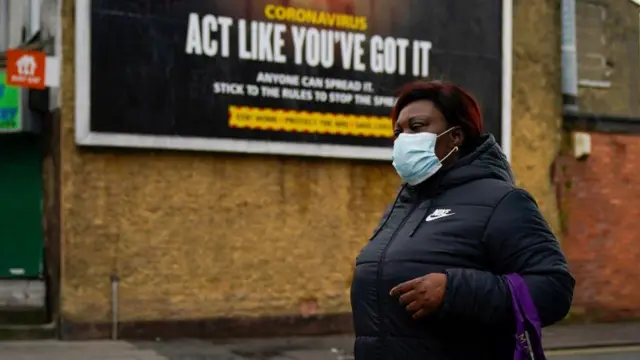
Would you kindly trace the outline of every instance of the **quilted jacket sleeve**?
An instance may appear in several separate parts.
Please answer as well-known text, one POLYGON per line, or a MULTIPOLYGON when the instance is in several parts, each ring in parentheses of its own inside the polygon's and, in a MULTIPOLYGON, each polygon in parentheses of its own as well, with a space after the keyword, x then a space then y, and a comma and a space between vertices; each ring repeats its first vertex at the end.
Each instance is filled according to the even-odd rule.
POLYGON ((528 287, 544 327, 550 325, 564 318, 568 312, 571 305, 575 281, 568 269, 567 262, 558 242, 540 212, 533 198, 525 190, 515 189, 504 196, 495 209, 486 227, 483 241, 493 272, 488 272, 471 269, 447 269, 447 286, 441 316, 455 316, 497 326, 512 326, 515 322, 510 292, 503 274, 516 273, 523 277, 528 287))

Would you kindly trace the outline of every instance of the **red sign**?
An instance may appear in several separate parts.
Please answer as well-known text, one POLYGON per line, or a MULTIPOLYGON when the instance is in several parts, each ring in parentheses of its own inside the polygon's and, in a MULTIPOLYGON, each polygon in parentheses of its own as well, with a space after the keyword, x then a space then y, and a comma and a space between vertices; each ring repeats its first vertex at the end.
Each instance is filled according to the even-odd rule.
POLYGON ((46 54, 38 51, 28 51, 15 49, 7 50, 6 81, 8 85, 39 89, 45 89, 46 58, 46 54))

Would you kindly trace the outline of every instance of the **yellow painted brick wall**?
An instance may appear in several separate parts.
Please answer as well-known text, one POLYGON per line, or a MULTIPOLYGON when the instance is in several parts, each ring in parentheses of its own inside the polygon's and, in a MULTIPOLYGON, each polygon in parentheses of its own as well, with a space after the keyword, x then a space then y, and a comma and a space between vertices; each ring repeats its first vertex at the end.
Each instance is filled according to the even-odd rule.
POLYGON ((560 0, 539 0, 533 1, 515 0, 514 5, 514 53, 512 125, 512 163, 519 185, 527 189, 533 194, 554 231, 559 235, 560 225, 556 201, 555 188, 551 179, 550 168, 560 149, 562 112, 561 83, 560 20, 560 0))
MULTIPOLYGON (((63 1, 63 13, 62 160, 62 315, 73 322, 108 321, 110 305, 110 274, 116 268, 121 278, 121 320, 187 319, 226 316, 254 316, 298 313, 301 300, 317 299, 320 314, 349 311, 348 289, 354 256, 368 237, 385 205, 393 198, 398 182, 390 164, 370 162, 284 157, 113 150, 78 150, 74 144, 73 2, 63 1)), ((515 1, 515 60, 513 161, 516 172, 521 181, 540 201, 546 215, 551 219, 557 217, 548 169, 557 150, 560 92, 558 23, 559 19, 557 1, 515 1)))

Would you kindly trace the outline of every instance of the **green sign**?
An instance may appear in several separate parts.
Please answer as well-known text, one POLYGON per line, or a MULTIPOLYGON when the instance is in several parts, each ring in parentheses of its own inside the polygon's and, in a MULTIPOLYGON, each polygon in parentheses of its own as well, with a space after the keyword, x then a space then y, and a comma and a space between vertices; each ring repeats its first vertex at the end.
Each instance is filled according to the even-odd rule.
POLYGON ((22 126, 21 121, 20 104, 21 106, 20 95, 20 88, 6 85, 6 75, 4 71, 0 71, 0 132, 16 132, 21 131, 22 126))

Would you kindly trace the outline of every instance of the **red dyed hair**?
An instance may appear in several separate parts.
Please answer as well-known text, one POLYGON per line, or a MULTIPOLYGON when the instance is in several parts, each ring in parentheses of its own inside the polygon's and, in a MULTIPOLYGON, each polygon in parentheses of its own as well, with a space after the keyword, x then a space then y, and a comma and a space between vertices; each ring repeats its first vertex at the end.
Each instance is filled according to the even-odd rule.
POLYGON ((477 139, 481 135, 484 130, 484 126, 480 108, 476 100, 465 90, 455 84, 438 81, 416 81, 407 84, 402 87, 398 94, 398 98, 391 115, 394 126, 402 109, 409 104, 415 101, 422 100, 428 100, 433 102, 438 110, 442 112, 450 128, 457 125, 461 128, 465 136, 465 141, 477 139))

